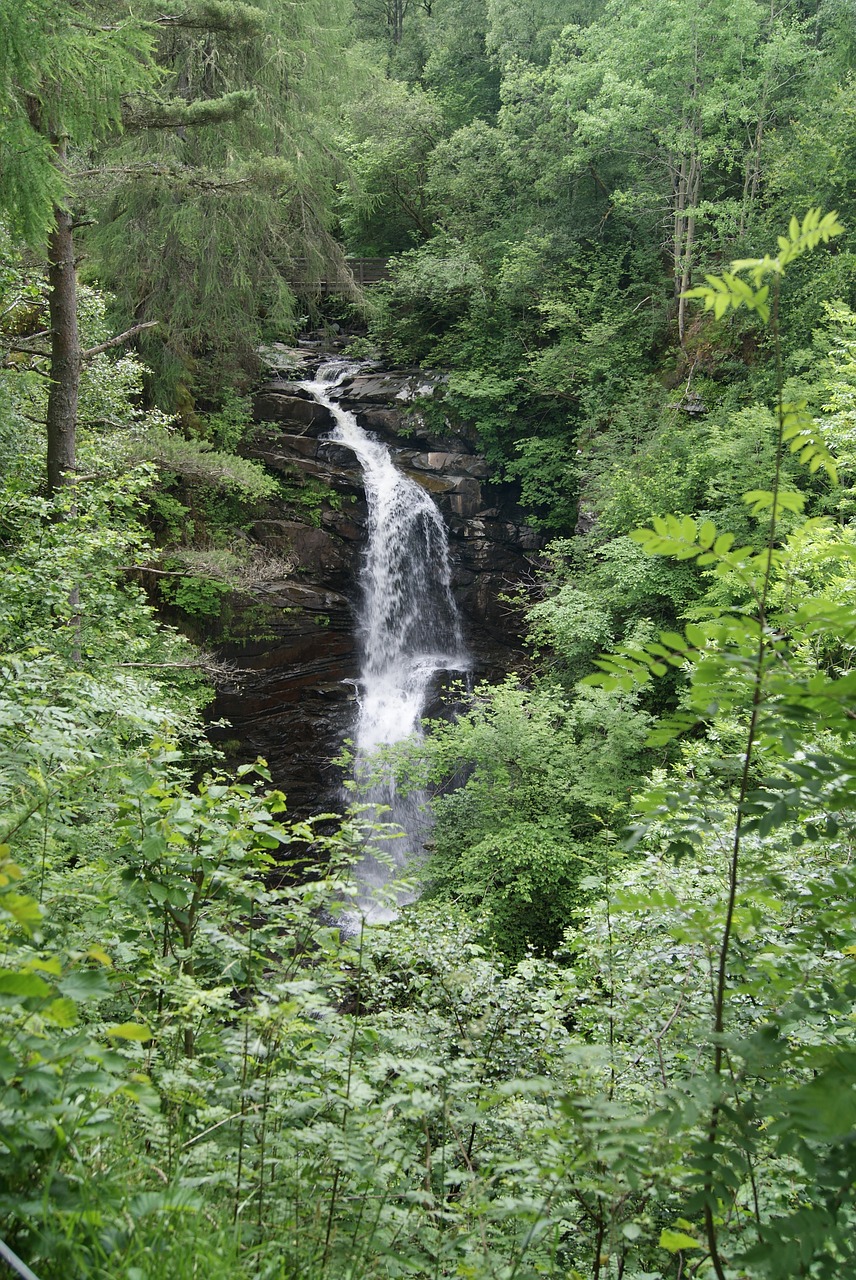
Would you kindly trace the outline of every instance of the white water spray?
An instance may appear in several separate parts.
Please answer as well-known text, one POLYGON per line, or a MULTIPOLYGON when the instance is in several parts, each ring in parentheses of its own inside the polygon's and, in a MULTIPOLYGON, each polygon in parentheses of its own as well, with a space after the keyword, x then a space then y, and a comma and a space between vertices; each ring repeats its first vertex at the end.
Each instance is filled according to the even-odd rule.
MULTIPOLYGON (((333 362, 320 368, 315 380, 301 385, 332 413, 336 426, 330 438, 352 449, 362 469, 368 506, 368 539, 361 572, 361 599, 357 618, 361 663, 358 691, 359 712, 355 732, 355 776, 358 781, 373 770, 368 758, 379 748, 421 732, 421 720, 433 683, 441 672, 465 671, 468 666, 457 607, 452 594, 447 534, 441 514, 426 491, 396 468, 386 446, 370 437, 333 397, 337 385, 357 371, 358 365, 333 362)), ((402 868, 419 853, 425 830, 424 796, 399 796, 389 772, 369 789, 366 802, 389 807, 382 820, 395 823, 404 835, 388 843, 395 868, 402 868)), ((361 905, 367 919, 380 919, 392 912, 371 905, 372 893, 393 877, 390 869, 368 856, 358 870, 367 895, 361 905)))

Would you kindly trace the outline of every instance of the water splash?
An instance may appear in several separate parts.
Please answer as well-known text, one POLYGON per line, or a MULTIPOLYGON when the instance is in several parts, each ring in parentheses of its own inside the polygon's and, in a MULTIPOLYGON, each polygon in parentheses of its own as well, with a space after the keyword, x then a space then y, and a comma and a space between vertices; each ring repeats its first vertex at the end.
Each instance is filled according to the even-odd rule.
MULTIPOLYGON (((382 820, 395 823, 404 834, 388 843, 395 868, 403 868, 421 852, 426 827, 424 795, 399 796, 390 770, 378 769, 371 756, 380 748, 421 732, 421 719, 440 673, 466 671, 469 666, 456 604, 452 592, 447 533, 441 514, 427 492, 396 467, 386 445, 368 435, 334 397, 337 386, 360 367, 339 361, 320 367, 315 379, 302 384, 331 414, 336 424, 330 438, 352 449, 362 469, 368 508, 368 536, 360 576, 361 596, 357 619, 361 664, 358 688, 359 711, 355 731, 355 778, 360 784, 372 779, 365 802, 390 809, 382 820)), ((358 870, 366 892, 361 905, 368 919, 378 919, 393 913, 372 905, 372 891, 384 887, 393 872, 373 858, 367 857, 358 870)))

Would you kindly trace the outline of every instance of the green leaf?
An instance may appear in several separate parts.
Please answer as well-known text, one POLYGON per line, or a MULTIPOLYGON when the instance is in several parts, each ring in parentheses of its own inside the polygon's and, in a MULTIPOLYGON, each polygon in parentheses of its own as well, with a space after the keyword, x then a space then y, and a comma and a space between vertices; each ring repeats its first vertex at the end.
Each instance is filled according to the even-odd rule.
POLYGON ((7 893, 0 897, 0 906, 30 935, 33 931, 33 927, 40 923, 42 919, 42 912, 37 902, 31 897, 14 893, 7 893))
POLYGON ((112 988, 108 976, 103 969, 80 969, 69 972, 58 985, 63 994, 77 1001, 83 1001, 103 997, 110 994, 112 988))
POLYGON ((67 997, 59 997, 50 1002, 42 1012, 44 1018, 55 1025, 64 1028, 70 1028, 78 1022, 78 1011, 74 1000, 67 997))
POLYGON ((54 976, 61 976, 62 970, 62 965, 60 959, 55 956, 50 957, 41 957, 28 961, 23 967, 25 972, 38 972, 50 974, 54 976))
POLYGON ((716 536, 716 528, 712 521, 703 522, 698 531, 698 539, 699 543, 703 548, 708 549, 713 546, 716 536))
POLYGON ((802 514, 805 504, 805 495, 797 491, 785 490, 787 491, 780 491, 777 496, 777 510, 785 510, 790 511, 796 514, 802 514))
POLYGON ((755 513, 757 513, 772 506, 774 501, 774 495, 771 491, 755 489, 742 494, 744 503, 752 505, 755 513))
POLYGON ((128 1022, 111 1026, 107 1030, 107 1035, 112 1038, 116 1038, 144 1043, 152 1039, 152 1034, 149 1028, 142 1024, 128 1022))
POLYGON ((696 624, 692 623, 688 623, 685 628, 687 640, 698 649, 704 649, 707 644, 707 634, 696 624))
POLYGON ((690 713, 677 712, 659 720, 646 739, 646 745, 657 746, 664 745, 692 729, 698 724, 698 717, 690 713))
POLYGON ((743 494, 743 502, 752 506, 752 514, 759 515, 764 511, 774 508, 776 517, 786 510, 799 514, 803 512, 805 502, 804 494, 794 490, 781 490, 776 494, 766 490, 752 490, 743 494))
POLYGON ((699 1241, 686 1233, 664 1229, 661 1233, 659 1243, 660 1247, 667 1250, 672 1254, 689 1249, 698 1249, 702 1247, 699 1241))
POLYGON ((15 970, 3 969, 0 973, 0 995, 11 995, 25 998, 34 997, 44 998, 50 995, 53 989, 49 984, 35 974, 15 970))

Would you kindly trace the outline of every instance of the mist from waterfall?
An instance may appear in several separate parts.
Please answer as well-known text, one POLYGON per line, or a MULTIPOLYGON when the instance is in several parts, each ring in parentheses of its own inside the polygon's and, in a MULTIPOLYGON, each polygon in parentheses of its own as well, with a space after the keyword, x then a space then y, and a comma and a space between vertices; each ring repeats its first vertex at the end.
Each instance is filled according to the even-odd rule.
POLYGON ((340 406, 334 398, 337 386, 358 370, 359 366, 336 361, 320 367, 315 379, 301 385, 329 410, 336 424, 329 438, 352 449, 362 470, 368 507, 368 535, 361 568, 357 623, 360 657, 357 721, 354 732, 354 773, 362 802, 389 809, 378 818, 401 829, 401 836, 384 842, 385 856, 391 858, 394 870, 367 854, 357 871, 364 892, 359 906, 368 921, 389 918, 393 909, 376 904, 375 895, 399 871, 420 857, 427 827, 425 795, 417 792, 399 796, 389 767, 379 767, 372 754, 421 731, 421 719, 440 673, 466 671, 468 664, 458 610, 452 594, 447 532, 442 516, 428 493, 396 467, 387 447, 361 429, 354 415, 340 406))

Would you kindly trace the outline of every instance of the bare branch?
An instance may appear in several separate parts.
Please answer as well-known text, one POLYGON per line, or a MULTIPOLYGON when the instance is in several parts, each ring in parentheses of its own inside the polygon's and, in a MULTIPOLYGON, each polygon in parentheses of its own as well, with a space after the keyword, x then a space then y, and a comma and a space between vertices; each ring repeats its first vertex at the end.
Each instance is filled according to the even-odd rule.
POLYGON ((22 345, 14 343, 4 343, 3 345, 7 351, 13 351, 29 355, 43 357, 50 357, 50 352, 46 350, 22 345))
POLYGON ((160 321, 156 320, 139 324, 117 336, 107 341, 85 350, 81 354, 81 359, 89 359, 109 349, 124 343, 142 331, 158 325, 160 321))
POLYGON ((141 661, 133 662, 122 662, 116 665, 121 668, 169 669, 180 669, 184 670, 195 669, 207 669, 207 664, 201 660, 196 661, 170 662, 145 662, 141 661))
POLYGON ((203 649, 196 657, 182 661, 164 662, 131 661, 116 663, 117 669, 200 671, 214 681, 240 686, 243 677, 253 674, 250 669, 238 667, 234 663, 219 659, 203 649))
POLYGON ((201 575, 191 574, 187 569, 177 570, 168 570, 155 568, 147 565, 122 565, 118 567, 120 571, 133 572, 143 572, 160 576, 178 576, 182 577, 191 576, 199 576, 201 575))

